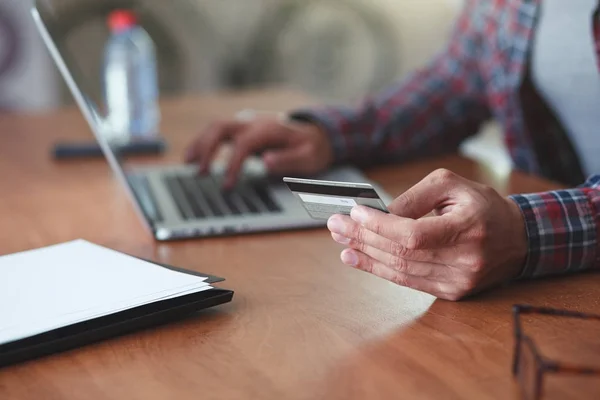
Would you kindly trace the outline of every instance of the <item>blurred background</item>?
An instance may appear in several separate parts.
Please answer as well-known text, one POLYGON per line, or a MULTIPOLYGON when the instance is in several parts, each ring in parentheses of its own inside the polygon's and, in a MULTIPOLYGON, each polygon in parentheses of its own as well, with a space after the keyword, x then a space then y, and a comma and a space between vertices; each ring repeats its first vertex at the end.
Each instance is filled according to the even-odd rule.
MULTIPOLYGON (((102 51, 107 35, 106 16, 113 8, 126 7, 135 9, 144 28, 149 32, 157 47, 161 93, 165 95, 186 95, 223 90, 238 90, 269 86, 296 88, 328 103, 352 102, 383 87, 422 66, 445 45, 450 31, 465 0, 52 0, 58 7, 63 23, 61 36, 87 74, 100 76, 102 51)), ((29 12, 33 0, 0 0, 0 111, 41 113, 73 104, 71 96, 48 55, 33 25, 29 12)), ((510 164, 496 125, 491 123, 477 137, 463 145, 462 150, 465 155, 485 161, 501 171, 509 169, 510 164)))

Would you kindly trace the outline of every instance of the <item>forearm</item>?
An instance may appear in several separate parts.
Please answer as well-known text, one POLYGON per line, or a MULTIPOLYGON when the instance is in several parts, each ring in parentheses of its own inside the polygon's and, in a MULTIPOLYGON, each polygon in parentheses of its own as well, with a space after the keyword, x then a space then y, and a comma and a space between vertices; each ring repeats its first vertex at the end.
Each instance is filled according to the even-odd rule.
POLYGON ((319 124, 329 137, 337 163, 349 161, 359 164, 370 162, 375 159, 379 161, 405 161, 414 157, 429 156, 454 151, 464 139, 476 133, 481 125, 489 116, 487 109, 481 99, 450 92, 447 85, 451 85, 438 71, 444 61, 440 59, 438 63, 411 76, 408 80, 393 86, 387 91, 365 101, 358 107, 328 107, 312 110, 297 112, 292 116, 319 124))
POLYGON ((529 278, 583 271, 595 269, 600 269, 600 175, 595 175, 584 184, 577 188, 539 193, 510 196, 520 207, 525 222, 528 241, 528 254, 520 278, 529 278))
POLYGON ((485 84, 478 67, 479 47, 483 41, 479 39, 480 33, 475 28, 477 19, 482 18, 477 1, 470 1, 459 19, 447 49, 423 68, 383 91, 363 101, 357 106, 324 107, 297 111, 291 114, 293 118, 314 122, 322 127, 330 139, 337 162, 351 161, 358 164, 372 162, 397 161, 454 151, 465 138, 477 132, 481 124, 490 118, 485 93, 485 84))

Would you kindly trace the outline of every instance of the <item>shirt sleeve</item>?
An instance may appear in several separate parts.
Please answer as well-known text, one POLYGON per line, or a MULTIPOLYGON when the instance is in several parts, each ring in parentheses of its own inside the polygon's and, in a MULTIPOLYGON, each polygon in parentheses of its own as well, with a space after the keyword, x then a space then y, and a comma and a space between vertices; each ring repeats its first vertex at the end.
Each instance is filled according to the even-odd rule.
POLYGON ((294 120, 308 121, 319 124, 328 135, 332 144, 335 163, 348 162, 362 164, 405 161, 412 158, 435 155, 455 151, 463 140, 478 131, 480 127, 491 115, 486 101, 484 80, 479 69, 478 60, 482 55, 482 27, 485 21, 483 6, 479 0, 469 0, 458 19, 446 49, 436 56, 428 65, 386 89, 360 102, 359 106, 327 106, 311 109, 297 110, 289 115, 294 120))
POLYGON ((581 186, 571 189, 529 194, 508 196, 519 205, 525 221, 528 240, 528 253, 520 279, 530 278, 600 269, 600 174, 591 177, 581 186))

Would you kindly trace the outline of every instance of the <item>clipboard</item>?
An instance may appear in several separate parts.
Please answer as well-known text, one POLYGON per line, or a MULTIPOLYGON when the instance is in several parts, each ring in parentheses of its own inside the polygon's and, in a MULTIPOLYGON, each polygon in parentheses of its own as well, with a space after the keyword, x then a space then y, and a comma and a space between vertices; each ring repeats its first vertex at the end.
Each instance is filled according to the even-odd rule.
MULTIPOLYGON (((207 290, 155 302, 66 326, 22 339, 0 345, 0 368, 70 350, 123 335, 161 325, 189 316, 199 311, 217 306, 232 301, 235 291, 218 288, 212 288, 207 290)), ((221 277, 204 274, 136 257, 137 258, 175 271, 208 278, 206 282, 210 284, 225 281, 221 277)))

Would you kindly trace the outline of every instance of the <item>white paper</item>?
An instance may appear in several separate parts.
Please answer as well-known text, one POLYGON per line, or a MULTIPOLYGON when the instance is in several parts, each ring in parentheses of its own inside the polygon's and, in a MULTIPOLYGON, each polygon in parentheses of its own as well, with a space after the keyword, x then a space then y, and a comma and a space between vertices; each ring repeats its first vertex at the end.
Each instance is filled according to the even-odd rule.
POLYGON ((66 243, 0 257, 0 344, 5 343, 90 319, 110 314, 153 302, 212 288, 205 278, 178 272, 81 240, 66 243))

